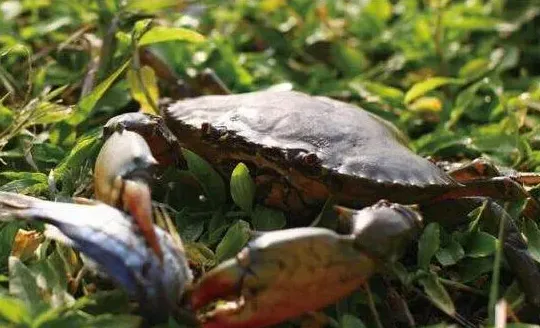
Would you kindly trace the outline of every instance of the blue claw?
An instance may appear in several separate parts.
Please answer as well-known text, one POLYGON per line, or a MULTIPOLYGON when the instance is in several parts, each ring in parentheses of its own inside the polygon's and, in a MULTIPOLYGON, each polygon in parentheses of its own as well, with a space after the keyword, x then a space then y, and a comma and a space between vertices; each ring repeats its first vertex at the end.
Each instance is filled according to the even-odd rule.
POLYGON ((138 301, 144 316, 153 320, 163 319, 177 310, 178 303, 186 288, 192 281, 192 276, 183 250, 180 245, 175 244, 170 236, 158 226, 154 228, 163 252, 163 263, 147 244, 144 239, 138 232, 130 216, 114 208, 99 202, 87 204, 58 203, 12 193, 0 192, 0 221, 15 218, 43 222, 53 226, 48 228, 48 236, 79 250, 99 265, 101 269, 138 301))

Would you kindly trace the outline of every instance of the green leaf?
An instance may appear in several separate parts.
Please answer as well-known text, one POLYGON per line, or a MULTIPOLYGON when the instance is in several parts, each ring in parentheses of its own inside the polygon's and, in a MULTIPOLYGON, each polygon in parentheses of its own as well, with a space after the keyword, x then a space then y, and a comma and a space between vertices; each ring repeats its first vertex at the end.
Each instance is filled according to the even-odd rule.
POLYGON ((486 73, 489 69, 489 65, 490 63, 488 59, 484 58, 475 58, 470 60, 461 67, 458 73, 459 77, 471 79, 472 78, 478 77, 486 73))
POLYGON ((14 239, 19 229, 24 226, 24 222, 13 221, 6 224, 0 224, 0 270, 7 264, 9 255, 10 255, 14 239))
POLYGON ((372 81, 367 81, 356 79, 349 83, 349 87, 358 93, 360 96, 365 97, 370 95, 374 95, 388 101, 393 101, 397 103, 403 102, 404 97, 404 93, 399 89, 380 83, 372 81))
POLYGON ((184 41, 194 43, 200 43, 205 41, 205 37, 197 32, 188 29, 175 27, 156 26, 152 28, 142 36, 138 43, 139 46, 143 46, 152 44, 156 43, 174 41, 184 41))
POLYGON ((210 244, 215 244, 219 243, 226 231, 229 227, 231 222, 225 216, 221 211, 215 211, 213 214, 211 219, 208 225, 208 231, 206 243, 210 244))
POLYGON ((388 0, 379 0, 375 1, 370 1, 364 10, 378 19, 385 22, 389 20, 392 16, 392 5, 390 1, 388 0))
POLYGON ((481 276, 492 271, 493 269, 493 257, 483 257, 481 258, 465 258, 458 263, 459 269, 459 273, 461 278, 461 282, 464 283, 470 282, 475 280, 481 276))
POLYGON ((36 109, 34 115, 36 115, 36 119, 32 122, 35 124, 49 124, 59 122, 64 120, 71 116, 73 112, 73 108, 54 103, 44 101, 39 104, 36 109))
POLYGON ((204 230, 204 226, 205 222, 199 218, 192 219, 181 210, 176 216, 176 225, 178 226, 178 230, 182 240, 187 241, 194 241, 198 239, 202 234, 204 230))
POLYGON ((443 247, 440 248, 435 255, 440 264, 444 266, 450 266, 455 264, 465 256, 465 253, 460 243, 453 239, 451 239, 449 243, 443 247))
POLYGON ((101 146, 101 140, 99 137, 99 131, 94 131, 80 137, 77 141, 75 145, 70 152, 55 169, 53 174, 56 181, 62 181, 71 169, 82 167, 85 161, 95 158, 101 146))
MULTIPOLYGON (((448 28, 452 30, 460 30, 473 31, 477 30, 482 31, 492 31, 500 24, 504 22, 496 18, 492 17, 475 15, 476 16, 452 15, 444 15, 444 25, 448 28)), ((450 13, 452 11, 447 11, 450 13)))
POLYGON ((134 12, 139 12, 139 11, 147 13, 153 13, 161 11, 167 9, 172 9, 177 8, 179 4, 178 0, 154 0, 150 1, 146 0, 132 0, 127 3, 125 9, 134 12))
POLYGON ((410 88, 405 95, 404 103, 407 104, 431 91, 436 89, 442 86, 450 84, 458 84, 462 83, 462 80, 453 78, 443 77, 433 77, 417 83, 410 88))
POLYGON ((102 82, 91 92, 78 102, 75 112, 67 122, 71 125, 77 125, 84 121, 90 114, 92 110, 105 93, 130 64, 131 60, 128 60, 122 65, 112 74, 108 78, 102 82))
POLYGON ((197 264, 196 265, 208 267, 215 266, 216 262, 216 257, 212 250, 208 248, 205 244, 198 242, 197 243, 191 242, 185 242, 184 245, 188 259, 193 263, 197 264))
POLYGON ((116 314, 129 312, 131 307, 129 296, 122 289, 108 290, 103 290, 78 298, 75 303, 71 305, 71 309, 78 308, 82 308, 83 311, 90 314, 95 315, 103 313, 109 313, 116 314))
POLYGON ((141 111, 149 114, 158 115, 157 108, 159 97, 159 93, 156 76, 154 70, 148 66, 142 66, 139 70, 131 69, 127 72, 127 79, 132 97, 140 104, 141 111))
POLYGON ((11 180, 13 180, 1 186, 0 187, 0 191, 21 193, 24 194, 37 194, 42 192, 48 188, 47 181, 47 177, 44 173, 24 172, 2 172, 0 176, 11 180))
POLYGON ((10 293, 23 301, 32 317, 36 315, 46 308, 41 298, 40 289, 37 284, 36 279, 31 271, 16 257, 9 257, 9 272, 10 278, 9 289, 10 293))
POLYGON ((214 170, 210 164, 196 154, 184 148, 182 150, 184 159, 186 160, 189 172, 198 180, 206 195, 211 201, 213 208, 217 208, 223 205, 226 199, 225 185, 220 175, 214 170))
POLYGON ((531 220, 525 220, 523 232, 527 239, 529 252, 536 261, 540 263, 540 230, 535 222, 531 220))
POLYGON ((419 279, 419 283, 424 287, 424 290, 431 302, 441 310, 451 316, 455 316, 455 307, 452 300, 449 295, 445 288, 440 282, 437 276, 433 274, 426 275, 426 277, 419 279))
POLYGON ((28 323, 30 319, 29 313, 28 313, 24 303, 17 299, 6 296, 0 295, 0 318, 4 318, 6 320, 11 323, 19 324, 28 323))
POLYGON ((232 198, 236 204, 244 211, 249 214, 252 212, 253 202, 255 195, 256 186, 253 180, 250 175, 248 167, 244 163, 239 163, 232 172, 230 184, 230 190, 232 198))
POLYGON ((39 20, 39 24, 33 24, 27 25, 21 29, 20 34, 24 39, 31 39, 37 37, 44 36, 48 34, 58 30, 64 27, 73 23, 73 18, 66 16, 60 16, 52 19, 44 20, 39 20))
POLYGON ((335 65, 338 68, 347 76, 354 76, 360 74, 368 65, 368 61, 364 53, 357 47, 351 47, 345 44, 338 43, 332 47, 332 55, 334 59, 335 65))
POLYGON ((494 253, 496 249, 497 239, 493 236, 489 234, 484 232, 478 231, 478 232, 471 234, 468 239, 468 242, 465 248, 467 256, 475 258, 488 256, 494 253))
POLYGON ((222 240, 219 244, 216 249, 216 258, 219 263, 227 259, 234 257, 246 244, 250 237, 250 231, 249 224, 243 220, 239 220, 234 224, 230 226, 222 240))
POLYGON ((440 229, 439 224, 433 222, 428 224, 421 236, 418 243, 418 257, 417 259, 419 268, 428 269, 431 260, 438 250, 440 246, 440 229))
POLYGON ((443 105, 440 99, 436 97, 421 97, 413 101, 410 105, 409 103, 408 109, 413 112, 423 113, 438 113, 442 111, 442 107, 443 105))
POLYGON ((364 328, 366 327, 362 320, 359 318, 350 314, 346 314, 341 317, 340 328, 364 328))
POLYGON ((286 218, 283 212, 279 210, 273 209, 260 205, 256 205, 255 209, 251 216, 251 220, 255 230, 261 231, 265 231, 276 230, 283 228, 286 224, 286 218))
POLYGON ((12 123, 14 118, 14 114, 13 110, 3 105, 0 100, 0 131, 2 131, 8 128, 12 123))

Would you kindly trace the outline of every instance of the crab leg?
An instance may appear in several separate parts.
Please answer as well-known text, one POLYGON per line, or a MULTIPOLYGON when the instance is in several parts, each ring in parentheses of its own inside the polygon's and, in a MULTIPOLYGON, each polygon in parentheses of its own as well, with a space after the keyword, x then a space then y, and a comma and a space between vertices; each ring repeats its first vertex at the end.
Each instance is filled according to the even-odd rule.
POLYGON ((480 158, 460 167, 448 169, 448 174, 457 181, 465 185, 463 188, 455 189, 437 198, 438 200, 451 199, 463 197, 474 197, 478 196, 491 197, 495 199, 511 200, 514 199, 527 199, 527 203, 523 212, 524 215, 535 220, 540 214, 540 203, 529 195, 527 191, 523 186, 532 186, 540 184, 540 173, 528 172, 520 172, 510 169, 496 167, 493 163, 480 158))
POLYGON ((396 252, 403 249, 406 242, 410 242, 411 233, 417 227, 416 223, 411 224, 411 218, 419 218, 417 214, 407 209, 405 213, 385 202, 360 211, 339 210, 347 216, 346 220, 353 220, 347 235, 341 235, 323 228, 299 228, 265 233, 254 240, 233 259, 224 262, 204 276, 194 288, 191 298, 193 308, 199 311, 199 316, 204 328, 219 328, 266 327, 298 316, 306 312, 319 309, 333 303, 346 296, 359 287, 376 272, 378 263, 393 259, 396 252), (380 243, 371 250, 371 245, 365 242, 374 231, 380 231, 380 236, 373 236, 371 240, 380 243))
POLYGON ((521 184, 528 186, 532 186, 540 184, 540 173, 528 172, 520 172, 510 169, 506 169, 502 168, 500 169, 490 162, 480 158, 481 159, 476 159, 465 165, 451 170, 447 173, 457 181, 462 183, 466 183, 474 180, 487 179, 496 177, 505 176, 514 180, 521 184))
POLYGON ((523 212, 523 214, 532 219, 536 219, 540 214, 540 204, 536 199, 532 198, 526 190, 517 182, 511 178, 507 177, 494 177, 496 178, 473 180, 460 187, 452 189, 436 197, 433 201, 436 202, 451 199, 457 199, 467 197, 486 197, 503 200, 513 200, 524 199, 528 201, 523 212))

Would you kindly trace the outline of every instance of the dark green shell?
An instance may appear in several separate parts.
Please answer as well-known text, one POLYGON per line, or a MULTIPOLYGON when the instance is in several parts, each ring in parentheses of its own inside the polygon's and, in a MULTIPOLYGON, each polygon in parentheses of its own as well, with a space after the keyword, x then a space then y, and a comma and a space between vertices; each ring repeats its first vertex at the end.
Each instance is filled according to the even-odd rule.
POLYGON ((455 185, 454 181, 434 164, 412 152, 403 142, 398 130, 390 123, 373 115, 359 107, 325 97, 315 97, 292 91, 261 91, 243 94, 220 96, 207 96, 180 101, 164 109, 163 116, 171 131, 178 136, 177 129, 199 130, 206 125, 219 129, 255 148, 280 150, 285 160, 290 154, 307 153, 315 153, 321 166, 331 173, 368 180, 372 183, 390 184, 421 187, 455 185))

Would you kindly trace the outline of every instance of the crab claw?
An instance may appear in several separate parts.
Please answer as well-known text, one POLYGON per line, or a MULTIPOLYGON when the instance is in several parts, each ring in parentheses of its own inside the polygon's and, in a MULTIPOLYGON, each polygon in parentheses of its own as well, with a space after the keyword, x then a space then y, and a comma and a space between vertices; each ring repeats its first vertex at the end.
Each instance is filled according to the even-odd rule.
POLYGON ((132 218, 125 213, 100 202, 81 204, 51 202, 12 193, 0 192, 0 221, 16 218, 47 223, 46 230, 47 236, 74 248, 83 253, 99 266, 99 268, 126 290, 138 302, 145 317, 156 321, 166 319, 168 314, 177 310, 177 304, 187 285, 191 283, 192 276, 181 245, 176 244, 168 234, 154 225, 154 230, 163 253, 163 266, 158 258, 147 246, 146 242, 136 231, 132 218))
POLYGON ((149 186, 150 172, 157 162, 153 156, 147 143, 139 134, 125 130, 119 130, 111 134, 104 144, 96 160, 94 176, 95 193, 97 199, 109 205, 122 208, 131 214, 147 243, 162 261, 163 253, 154 230, 152 220, 152 205, 151 194, 149 186))
POLYGON ((404 205, 389 202, 385 200, 381 200, 373 206, 358 210, 349 209, 344 207, 336 206, 334 208, 339 215, 340 224, 342 232, 350 234, 354 237, 356 247, 375 257, 388 262, 394 262, 401 256, 404 250, 404 245, 415 238, 422 226, 422 218, 419 213, 404 205))
MULTIPOLYGON (((396 244, 398 240, 402 250, 412 235, 411 231, 416 229, 417 224, 411 221, 420 218, 412 210, 385 203, 359 211, 347 210, 353 220, 363 221, 363 224, 352 224, 348 234, 342 235, 323 228, 299 228, 265 233, 251 242, 235 258, 224 262, 204 276, 194 288, 191 298, 193 308, 199 312, 199 318, 205 328, 217 328, 266 327, 323 307, 333 303, 346 296, 363 284, 376 271, 379 261, 396 258, 384 253, 384 258, 379 258, 381 245, 373 245, 374 252, 370 252, 370 246, 359 239, 368 238, 364 231, 381 235, 377 238, 373 239, 382 244, 396 244), (383 223, 376 222, 380 213, 383 223), (377 231, 370 230, 374 226, 378 226, 377 231), (400 221, 405 222, 398 228, 400 221), (393 232, 387 233, 386 228, 393 232)), ((396 247, 387 247, 388 251, 396 247)))

